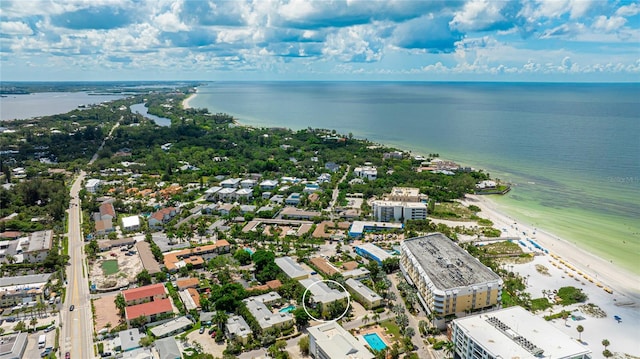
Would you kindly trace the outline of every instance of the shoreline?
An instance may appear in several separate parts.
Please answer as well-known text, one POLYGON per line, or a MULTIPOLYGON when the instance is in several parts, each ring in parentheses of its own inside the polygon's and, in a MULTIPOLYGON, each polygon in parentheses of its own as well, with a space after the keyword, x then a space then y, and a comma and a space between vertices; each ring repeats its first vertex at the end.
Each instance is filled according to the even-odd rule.
POLYGON ((183 109, 189 109, 193 107, 190 105, 190 101, 197 97, 197 91, 196 89, 196 93, 191 94, 185 98, 182 102, 182 105, 183 109))
POLYGON ((526 237, 531 238, 551 253, 557 255, 581 271, 587 274, 605 286, 613 290, 615 297, 625 297, 626 301, 640 302, 640 281, 636 275, 623 268, 600 257, 558 236, 543 229, 533 226, 526 222, 510 216, 501 209, 499 204, 485 196, 475 195, 468 195, 461 202, 467 206, 472 204, 481 208, 480 217, 485 217, 494 223, 494 227, 499 229, 507 228, 505 235, 522 237, 522 231, 527 233, 526 237))
MULTIPOLYGON (((480 215, 488 216, 494 223, 494 227, 499 229, 506 228, 515 235, 524 231, 531 233, 536 232, 535 241, 553 253, 558 255, 579 269, 588 274, 613 290, 616 296, 622 295, 630 300, 640 302, 640 281, 637 275, 622 267, 606 260, 585 248, 572 243, 566 239, 556 235, 543 228, 539 228, 512 216, 496 202, 486 196, 474 195, 467 195, 463 202, 476 205, 482 209, 480 215), (517 222, 518 231, 510 226, 517 222)), ((190 95, 182 101, 183 109, 191 108, 190 102, 197 96, 197 92, 190 95)), ((415 154, 420 154, 420 152, 408 147, 395 144, 388 145, 415 154)), ((239 122, 239 126, 249 126, 239 122)))

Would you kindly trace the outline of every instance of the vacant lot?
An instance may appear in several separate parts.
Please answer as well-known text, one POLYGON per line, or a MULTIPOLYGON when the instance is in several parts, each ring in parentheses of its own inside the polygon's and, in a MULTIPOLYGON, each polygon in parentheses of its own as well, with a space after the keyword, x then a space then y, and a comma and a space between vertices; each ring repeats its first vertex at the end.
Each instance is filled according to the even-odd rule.
POLYGON ((109 275, 114 274, 118 272, 118 261, 116 260, 106 260, 102 262, 102 267, 104 275, 109 275))
POLYGON ((97 332, 103 328, 107 327, 107 322, 111 328, 117 326, 120 320, 117 309, 114 302, 116 295, 113 295, 107 296, 94 300, 93 302, 95 309, 95 321, 96 325, 95 330, 97 332))

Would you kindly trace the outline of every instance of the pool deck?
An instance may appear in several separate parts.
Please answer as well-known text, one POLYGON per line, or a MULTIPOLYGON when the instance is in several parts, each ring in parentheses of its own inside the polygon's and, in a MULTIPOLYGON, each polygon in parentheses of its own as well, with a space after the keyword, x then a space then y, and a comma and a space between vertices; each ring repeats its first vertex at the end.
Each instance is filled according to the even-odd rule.
POLYGON ((373 326, 358 330, 355 331, 355 336, 357 336, 358 340, 362 342, 364 345, 369 346, 369 343, 365 340, 364 335, 374 333, 378 334, 381 340, 385 343, 387 347, 391 347, 392 340, 390 338, 386 333, 384 328, 378 325, 373 326))

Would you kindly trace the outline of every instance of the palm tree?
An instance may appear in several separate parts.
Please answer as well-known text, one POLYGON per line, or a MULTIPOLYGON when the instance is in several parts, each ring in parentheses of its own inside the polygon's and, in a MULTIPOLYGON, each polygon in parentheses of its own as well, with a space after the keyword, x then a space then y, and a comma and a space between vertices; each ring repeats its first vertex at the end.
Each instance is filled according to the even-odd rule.
POLYGON ((363 324, 367 325, 365 324, 370 321, 370 319, 368 315, 369 314, 365 314, 362 318, 361 321, 362 319, 363 324))
POLYGON ((582 325, 578 325, 576 328, 577 332, 578 330, 579 336, 579 341, 581 341, 581 334, 584 330, 584 327, 582 325))
POLYGON ((449 341, 445 343, 444 348, 444 352, 446 353, 447 357, 448 358, 452 358, 452 356, 455 350, 455 345, 453 342, 449 341))
POLYGON ((565 311, 563 311, 562 315, 562 319, 564 319, 564 321, 565 327, 567 325, 568 313, 565 311))
POLYGON ((376 312, 375 312, 372 317, 372 319, 377 323, 375 324, 379 324, 380 316, 380 314, 376 312))
POLYGON ((31 321, 30 319, 30 324, 34 329, 34 331, 38 322, 36 318, 34 317, 32 317, 31 321))
POLYGON ((223 311, 217 311, 213 319, 214 321, 217 325, 220 331, 221 330, 223 329, 223 326, 226 322, 228 318, 228 315, 223 311))
POLYGON ((605 349, 606 351, 607 349, 607 348, 610 344, 609 340, 607 339, 603 339, 602 342, 601 342, 605 349))

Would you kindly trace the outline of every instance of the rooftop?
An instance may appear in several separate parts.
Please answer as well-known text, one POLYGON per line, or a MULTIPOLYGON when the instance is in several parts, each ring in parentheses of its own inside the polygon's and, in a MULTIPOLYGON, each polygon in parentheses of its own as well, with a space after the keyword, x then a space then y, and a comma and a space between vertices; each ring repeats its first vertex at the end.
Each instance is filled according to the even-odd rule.
POLYGON ((361 296, 369 301, 373 301, 382 300, 382 297, 361 282, 356 280, 352 278, 346 279, 346 285, 361 296))
POLYGON ((254 300, 254 298, 248 298, 243 300, 251 314, 254 316, 261 328, 268 328, 275 325, 286 322, 293 321, 293 317, 291 313, 280 313, 282 312, 274 313, 268 309, 266 305, 262 301, 254 300))
POLYGON ((402 229, 404 224, 400 223, 382 222, 366 221, 354 221, 349 231, 350 233, 357 234, 361 234, 368 230, 383 230, 402 229))
POLYGON ((310 262, 319 269, 319 270, 328 275, 332 275, 340 272, 339 271, 339 270, 332 265, 332 264, 322 257, 315 257, 310 259, 310 262))
POLYGON ((280 257, 275 259, 275 264, 287 274, 291 278, 295 278, 308 275, 309 272, 296 263, 292 258, 287 256, 288 257, 280 257))
POLYGON ((447 237, 440 233, 435 233, 424 236, 412 238, 402 242, 403 253, 408 250, 438 289, 443 290, 459 287, 468 286, 474 284, 500 280, 499 276, 468 253, 447 237))
POLYGON ((373 359, 375 356, 360 342, 356 338, 343 328, 337 322, 333 321, 308 328, 309 335, 313 337, 316 344, 330 359, 373 359))
POLYGON ((188 327, 194 323, 185 316, 179 317, 152 328, 150 330, 153 335, 157 337, 163 337, 170 334, 180 330, 188 327))
POLYGON ((135 215, 137 216, 131 216, 122 218, 122 221, 123 227, 127 228, 130 227, 140 226, 140 220, 139 216, 135 215))
POLYGON ((138 329, 130 329, 118 332, 119 340, 120 338, 121 347, 123 351, 127 351, 131 349, 137 348, 141 346, 139 342, 145 335, 141 334, 138 329))
POLYGON ((324 282, 314 278, 307 278, 299 281, 303 286, 309 290, 313 296, 313 300, 325 304, 329 303, 349 297, 349 294, 346 292, 342 292, 336 289, 331 288, 324 282))
POLYGON ((125 315, 128 320, 134 319, 144 315, 145 316, 149 317, 149 316, 173 311, 173 307, 169 298, 167 298, 158 300, 135 305, 129 306, 125 308, 125 315))
POLYGON ((156 349, 158 353, 160 359, 168 359, 181 358, 182 354, 179 348, 176 340, 172 336, 167 338, 160 339, 155 342, 156 349))
POLYGON ((30 275, 7 277, 0 277, 0 287, 17 286, 21 286, 38 285, 47 283, 52 274, 33 274, 35 275, 30 275))
POLYGON ((231 316, 227 319, 226 327, 229 333, 233 334, 238 337, 245 337, 251 334, 252 332, 245 320, 240 316, 235 315, 231 316))
POLYGON ((151 297, 156 295, 165 294, 166 292, 164 285, 160 283, 156 284, 140 287, 126 290, 122 291, 125 301, 129 302, 130 301, 151 297))
POLYGON ((392 255, 383 249, 371 243, 363 243, 365 244, 357 245, 355 248, 366 252, 376 257, 381 261, 385 261, 384 260, 392 257, 392 255))
POLYGON ((27 252, 41 251, 46 250, 46 251, 50 250, 52 246, 53 232, 52 230, 41 231, 35 232, 30 235, 29 246, 27 252))
POLYGON ((492 357, 513 358, 569 358, 576 357, 590 352, 589 349, 579 344, 576 340, 565 334, 541 318, 532 314, 521 307, 516 306, 492 312, 454 320, 454 326, 458 327, 488 351, 492 357), (539 356, 534 355, 539 352, 539 356))

